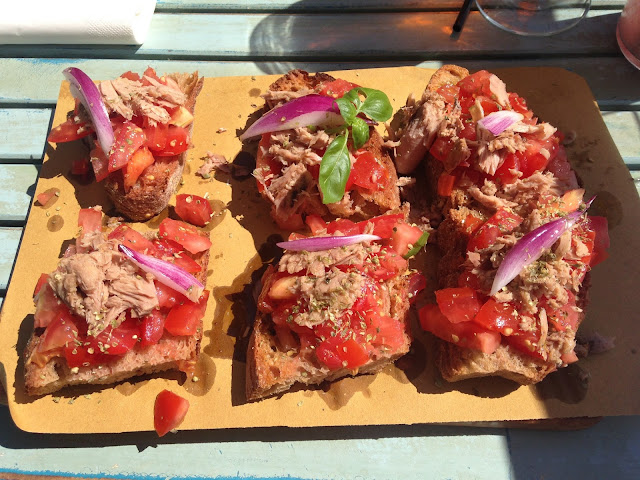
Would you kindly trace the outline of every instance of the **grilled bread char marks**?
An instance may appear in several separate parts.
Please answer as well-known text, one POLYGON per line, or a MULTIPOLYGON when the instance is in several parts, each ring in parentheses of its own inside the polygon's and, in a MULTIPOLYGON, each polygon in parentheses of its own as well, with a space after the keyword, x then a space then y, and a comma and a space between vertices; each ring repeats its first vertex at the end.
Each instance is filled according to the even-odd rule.
MULTIPOLYGON (((125 192, 123 177, 121 171, 114 172, 108 176, 105 182, 105 188, 109 197, 113 202, 117 210, 133 221, 144 221, 159 213, 167 206, 171 196, 175 193, 181 178, 187 155, 187 151, 178 155, 165 157, 155 157, 155 162, 144 170, 135 185, 125 192)), ((176 73, 165 76, 174 80, 187 97, 184 107, 193 115, 195 111, 196 99, 203 87, 204 79, 196 72, 192 74, 176 73)), ((188 127, 189 135, 193 132, 193 122, 188 127)))
MULTIPOLYGON (((248 400, 255 400, 286 391, 295 384, 310 385, 362 373, 374 373, 408 352, 411 341, 407 316, 410 304, 409 285, 413 275, 407 271, 407 263, 397 251, 373 241, 311 252, 286 250, 278 265, 269 267, 262 279, 262 290, 258 302, 258 310, 247 352, 246 395, 248 400)), ((389 216, 380 216, 389 231, 402 220, 394 220, 389 216)), ((340 220, 329 224, 327 228, 339 225, 340 220)), ((326 236, 326 230, 315 235, 326 236)), ((363 221, 369 231, 370 222, 363 221)))
MULTIPOLYGON (((316 214, 327 218, 336 217, 361 219, 369 218, 399 207, 400 203, 396 172, 392 161, 383 145, 383 140, 374 128, 370 128, 370 139, 360 150, 370 152, 386 172, 384 178, 379 180, 379 188, 371 190, 354 186, 348 191, 340 202, 327 205, 323 204, 318 185, 319 165, 324 151, 334 137, 321 129, 300 128, 263 136, 260 143, 255 174, 261 193, 271 204, 271 215, 282 228, 293 230, 303 228, 303 215, 316 214), (273 172, 268 163, 277 165, 277 172, 273 172)), ((293 70, 272 84, 264 95, 267 106, 271 108, 298 97, 319 93, 326 84, 336 79, 324 73, 310 74, 301 70, 293 70)))
MULTIPOLYGON (((38 347, 45 340, 46 328, 36 328, 28 342, 24 353, 25 363, 25 385, 27 393, 34 396, 48 394, 73 385, 109 385, 133 377, 170 370, 188 370, 198 359, 203 331, 203 320, 199 319, 192 335, 172 335, 165 330, 157 342, 143 347, 136 345, 121 356, 111 356, 108 362, 70 367, 62 354, 54 355, 43 364, 31 360, 38 351, 38 347)), ((189 255, 200 267, 200 271, 193 274, 203 285, 206 281, 206 275, 209 258, 209 249, 195 254, 181 251, 181 255, 189 255)), ((93 243, 102 245, 102 249, 112 249, 95 237, 93 243)), ((129 292, 126 297, 135 297, 138 292, 129 292)), ((100 355, 96 348, 95 352, 87 351, 96 355, 100 355)), ((206 233, 200 231, 200 235, 208 237, 206 233)), ((125 265, 128 271, 131 265, 125 265)), ((122 262, 119 256, 117 261, 122 262)), ((123 269, 122 274, 127 274, 123 269)))
MULTIPOLYGON (((411 171, 424 157, 432 191, 438 190, 443 217, 437 232, 437 241, 443 255, 438 267, 440 289, 462 287, 461 279, 473 278, 473 287, 482 298, 487 299, 497 267, 506 251, 523 235, 549 220, 567 214, 547 206, 552 198, 559 202, 563 194, 577 189, 578 185, 560 145, 545 169, 504 181, 493 174, 499 166, 482 160, 505 161, 487 149, 483 158, 479 154, 481 142, 457 137, 463 124, 455 125, 460 118, 458 97, 453 104, 445 101, 446 85, 454 86, 469 75, 466 70, 453 66, 445 66, 434 74, 420 102, 408 100, 404 126, 396 159, 399 171, 411 171), (503 233, 495 246, 468 251, 471 235, 469 220, 475 218, 481 224, 501 210, 518 215, 523 219, 522 224, 511 231, 503 233), (428 151, 441 136, 454 144, 447 154, 437 159, 428 151), (446 195, 439 191, 439 179, 447 173, 455 176, 455 186, 446 195), (440 121, 426 115, 427 110, 442 117, 440 121), (457 153, 463 150, 460 146, 468 148, 462 161, 457 153)), ((557 367, 566 365, 565 360, 574 354, 575 332, 584 317, 589 281, 588 266, 575 268, 584 254, 575 245, 581 243, 582 232, 590 226, 583 221, 577 228, 581 234, 564 234, 564 240, 555 245, 548 257, 541 258, 538 272, 524 271, 494 298, 498 301, 518 306, 518 315, 522 314, 520 328, 525 332, 538 332, 529 345, 533 354, 519 350, 506 336, 492 354, 454 345, 457 335, 448 342, 437 339, 436 361, 443 376, 448 381, 487 376, 501 376, 523 384, 537 383, 557 367), (570 311, 576 317, 571 328, 557 330, 546 314, 558 308, 570 311)), ((512 140, 525 142, 539 131, 539 138, 548 138, 556 132, 552 126, 534 122, 519 125, 515 135, 507 132, 512 140)), ((502 99, 503 108, 511 109, 503 84, 495 76, 496 99, 502 99)), ((515 150, 524 146, 511 143, 515 150)))

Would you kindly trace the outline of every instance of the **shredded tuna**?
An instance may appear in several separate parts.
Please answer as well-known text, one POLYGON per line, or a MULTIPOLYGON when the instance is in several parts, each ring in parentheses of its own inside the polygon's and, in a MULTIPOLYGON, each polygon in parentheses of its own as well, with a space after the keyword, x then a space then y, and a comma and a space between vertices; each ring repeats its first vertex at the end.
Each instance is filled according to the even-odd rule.
POLYGON ((195 173, 205 179, 210 178, 211 172, 215 171, 219 171, 225 173, 231 173, 231 167, 225 156, 207 151, 206 153, 205 162, 195 173))
POLYGON ((489 88, 495 99, 502 107, 510 106, 508 95, 508 93, 506 89, 506 85, 500 78, 493 74, 491 74, 489 88))
POLYGON ((278 105, 285 103, 293 99, 301 97, 315 93, 313 90, 305 88, 295 91, 275 91, 269 90, 265 93, 262 96, 269 107, 269 108, 273 108, 278 105))
POLYGON ((494 195, 488 195, 484 193, 481 189, 474 185, 469 188, 468 191, 469 195, 486 207, 491 209, 496 210, 503 208, 509 208, 517 206, 518 204, 502 198, 500 198, 494 195))
POLYGON ((325 268, 334 265, 362 265, 365 259, 370 253, 379 251, 380 246, 376 245, 370 246, 363 243, 359 243, 353 245, 316 252, 285 252, 280 261, 279 266, 279 271, 291 274, 297 273, 303 271, 308 275, 319 277, 325 275, 325 268))

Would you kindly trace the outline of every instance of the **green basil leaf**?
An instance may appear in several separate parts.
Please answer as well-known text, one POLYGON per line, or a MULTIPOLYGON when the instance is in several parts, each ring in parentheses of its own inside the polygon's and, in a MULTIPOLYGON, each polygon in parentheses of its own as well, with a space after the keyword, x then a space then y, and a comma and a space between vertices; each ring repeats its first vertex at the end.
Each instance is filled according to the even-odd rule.
POLYGON ((335 100, 340 110, 340 112, 348 126, 352 123, 357 114, 357 110, 353 103, 349 100, 344 98, 339 98, 335 100))
POLYGON ((393 115, 393 109, 387 96, 385 93, 378 90, 367 88, 362 88, 358 89, 366 95, 366 98, 358 110, 365 114, 374 121, 381 122, 387 121, 393 115))
POLYGON ((362 147, 366 143, 369 138, 369 127, 363 119, 356 116, 352 124, 352 131, 354 146, 356 150, 362 147))
POLYGON ((354 104, 357 110, 358 109, 359 109, 362 103, 362 101, 359 94, 358 88, 355 88, 344 94, 342 98, 347 100, 354 104))
POLYGON ((335 138, 328 147, 323 157, 320 165, 319 180, 319 186, 322 193, 323 203, 326 204, 338 202, 343 198, 345 191, 345 187, 351 171, 351 162, 347 146, 348 132, 335 138))

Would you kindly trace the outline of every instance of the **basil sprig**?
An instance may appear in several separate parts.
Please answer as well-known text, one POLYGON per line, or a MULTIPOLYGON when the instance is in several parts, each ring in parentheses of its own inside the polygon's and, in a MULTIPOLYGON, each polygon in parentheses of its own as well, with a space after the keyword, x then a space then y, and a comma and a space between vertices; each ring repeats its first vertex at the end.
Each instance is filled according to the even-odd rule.
POLYGON ((354 150, 361 148, 369 139, 369 125, 358 115, 363 114, 377 122, 383 122, 391 118, 393 111, 392 107, 386 94, 378 90, 368 88, 358 87, 349 91, 341 98, 335 99, 345 124, 337 130, 341 132, 329 145, 321 161, 319 176, 319 185, 322 195, 324 204, 334 203, 341 200, 345 192, 345 187, 351 171, 351 162, 348 147, 347 148, 350 131, 353 139, 354 150))

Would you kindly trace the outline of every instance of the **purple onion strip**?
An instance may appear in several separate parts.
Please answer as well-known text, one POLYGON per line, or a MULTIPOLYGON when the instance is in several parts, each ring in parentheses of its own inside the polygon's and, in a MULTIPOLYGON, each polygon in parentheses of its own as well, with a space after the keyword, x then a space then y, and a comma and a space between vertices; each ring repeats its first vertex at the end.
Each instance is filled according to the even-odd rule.
POLYGON ((120 251, 145 272, 150 273, 160 282, 169 287, 183 294, 190 300, 197 303, 204 289, 204 286, 192 275, 171 263, 148 255, 143 254, 129 248, 123 244, 119 244, 118 247, 120 251))
POLYGON ((239 137, 241 141, 266 133, 286 130, 300 127, 313 126, 338 126, 344 124, 344 120, 334 99, 330 97, 314 94, 294 99, 269 111, 254 123, 239 137))
POLYGON ((505 256, 498 269, 489 295, 493 296, 516 277, 526 267, 535 261, 542 255, 545 250, 550 248, 560 237, 564 232, 572 228, 575 224, 584 214, 586 210, 591 204, 595 196, 587 202, 585 210, 578 210, 568 214, 567 216, 551 221, 537 228, 523 236, 505 256))
POLYGON ((77 98, 84 106, 90 117, 100 145, 105 154, 109 157, 109 152, 114 142, 114 134, 107 110, 100 93, 93 81, 81 70, 74 67, 69 67, 62 72, 70 83, 70 90, 74 98, 77 98))
POLYGON ((500 110, 502 111, 493 112, 478 121, 479 125, 489 131, 496 136, 500 134, 516 122, 520 121, 524 118, 522 114, 509 110, 500 110))
POLYGON ((278 247, 292 251, 320 251, 349 245, 367 241, 381 240, 380 236, 367 234, 358 234, 360 235, 341 236, 312 237, 276 243, 278 247))

